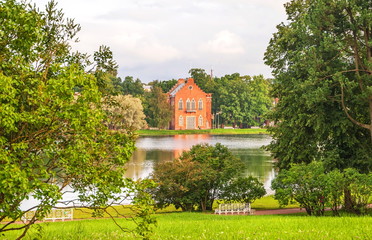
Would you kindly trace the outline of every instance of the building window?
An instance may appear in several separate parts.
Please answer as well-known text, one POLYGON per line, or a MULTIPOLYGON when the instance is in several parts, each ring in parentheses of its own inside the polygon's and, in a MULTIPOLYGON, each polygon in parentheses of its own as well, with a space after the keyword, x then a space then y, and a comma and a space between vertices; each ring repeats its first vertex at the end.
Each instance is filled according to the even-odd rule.
POLYGON ((202 99, 199 99, 198 104, 198 109, 201 110, 203 109, 203 103, 202 99))
POLYGON ((198 121, 198 126, 203 126, 203 118, 200 114, 198 121))
POLYGON ((183 101, 181 98, 178 103, 178 110, 183 110, 183 101))
POLYGON ((181 116, 179 116, 179 126, 183 126, 183 117, 181 116))
POLYGON ((192 99, 191 104, 191 108, 192 110, 196 110, 196 103, 194 99, 192 99))
POLYGON ((189 99, 187 99, 186 104, 186 110, 191 110, 191 103, 189 99))

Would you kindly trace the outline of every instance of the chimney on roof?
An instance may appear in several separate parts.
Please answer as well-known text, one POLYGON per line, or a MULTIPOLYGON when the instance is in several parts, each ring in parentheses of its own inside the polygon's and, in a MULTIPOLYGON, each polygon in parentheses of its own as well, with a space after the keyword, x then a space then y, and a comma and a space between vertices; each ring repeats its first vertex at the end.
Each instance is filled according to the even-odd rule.
POLYGON ((183 79, 178 79, 178 84, 184 83, 186 81, 183 79))

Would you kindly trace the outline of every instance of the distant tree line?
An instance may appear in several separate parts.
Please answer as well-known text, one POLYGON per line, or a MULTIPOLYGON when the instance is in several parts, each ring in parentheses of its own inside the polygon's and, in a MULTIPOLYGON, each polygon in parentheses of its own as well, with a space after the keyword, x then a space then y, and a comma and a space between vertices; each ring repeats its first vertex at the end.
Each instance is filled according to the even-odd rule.
MULTIPOLYGON (((272 107, 272 99, 269 95, 272 80, 266 79, 261 75, 255 76, 242 76, 238 73, 222 76, 224 77, 214 77, 206 73, 204 69, 196 68, 190 70, 189 73, 199 87, 207 93, 212 93, 213 100, 212 107, 212 112, 216 120, 214 126, 220 125, 232 125, 239 128, 254 126, 259 126, 263 124, 265 119, 265 115, 272 107)), ((167 103, 166 93, 177 83, 177 79, 165 80, 164 81, 156 80, 148 83, 149 89, 145 92, 144 85, 140 79, 127 76, 123 80, 119 77, 110 77, 111 82, 107 83, 107 92, 113 95, 131 95, 141 100, 143 105, 143 110, 146 116, 147 125, 151 127, 167 128, 171 115, 171 110, 167 103)))

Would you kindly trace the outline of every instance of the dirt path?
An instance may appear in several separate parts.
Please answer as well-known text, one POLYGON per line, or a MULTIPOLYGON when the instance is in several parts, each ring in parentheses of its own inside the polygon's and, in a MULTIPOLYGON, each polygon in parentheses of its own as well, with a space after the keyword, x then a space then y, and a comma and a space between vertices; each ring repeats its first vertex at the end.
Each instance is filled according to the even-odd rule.
POLYGON ((253 215, 269 215, 286 214, 291 214, 295 213, 306 212, 306 210, 305 209, 297 208, 288 208, 286 209, 282 209, 264 210, 256 210, 253 215))

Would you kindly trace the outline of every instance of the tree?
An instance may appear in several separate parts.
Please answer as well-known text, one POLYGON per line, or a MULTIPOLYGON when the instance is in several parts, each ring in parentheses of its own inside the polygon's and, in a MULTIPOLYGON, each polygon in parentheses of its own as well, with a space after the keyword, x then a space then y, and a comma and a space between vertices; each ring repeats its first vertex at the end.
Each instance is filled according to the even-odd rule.
POLYGON ((235 178, 228 182, 224 187, 221 195, 221 199, 232 202, 236 202, 251 203, 257 199, 263 197, 266 193, 264 186, 257 178, 250 176, 246 177, 241 177, 235 178))
POLYGON ((151 177, 154 182, 159 183, 156 187, 150 191, 152 194, 158 208, 164 208, 172 204, 178 209, 179 207, 184 211, 193 211, 196 205, 199 205, 201 199, 200 198, 204 190, 202 184, 204 179, 209 176, 209 174, 205 175, 203 169, 203 165, 190 159, 186 159, 182 160, 176 160, 172 162, 166 162, 155 166, 154 171, 151 177))
POLYGON ((322 159, 326 164, 327 169, 343 169, 351 167, 355 168, 362 172, 370 172, 372 167, 371 128, 372 115, 371 68, 371 46, 370 42, 371 24, 370 11, 371 1, 353 0, 349 1, 337 0, 326 0, 314 1, 294 0, 285 5, 288 17, 288 22, 277 26, 277 31, 272 38, 265 54, 266 63, 272 68, 275 81, 273 88, 273 96, 280 99, 270 118, 276 121, 277 127, 271 129, 274 140, 268 148, 278 160, 278 166, 282 169, 288 169, 292 163, 304 162, 309 163, 316 159, 322 159))
POLYGON ((149 83, 149 85, 153 87, 157 86, 161 88, 164 93, 165 93, 169 92, 172 87, 178 82, 176 79, 171 79, 173 80, 161 81, 156 80, 149 83))
POLYGON ((349 168, 342 171, 335 169, 329 172, 325 171, 324 162, 314 161, 308 164, 295 164, 288 170, 283 169, 272 182, 272 187, 275 192, 275 197, 281 205, 286 205, 294 200, 298 202, 301 207, 305 208, 309 215, 315 215, 319 216, 324 214, 325 207, 331 207, 334 215, 338 215, 338 210, 343 202, 347 203, 351 202, 352 210, 357 214, 367 213, 368 200, 372 194, 372 181, 371 174, 361 174, 355 169, 349 168), (345 201, 344 198, 350 198, 350 201, 345 201), (343 194, 348 191, 350 194, 343 194))
POLYGON ((167 96, 166 94, 162 92, 161 88, 157 86, 154 86, 149 93, 146 94, 145 99, 144 109, 146 117, 146 120, 149 126, 161 128, 168 128, 170 120, 172 115, 171 108, 170 104, 168 103, 167 96))
POLYGON ((241 76, 237 73, 230 75, 226 75, 220 79, 216 79, 216 85, 218 86, 214 97, 216 106, 223 119, 227 123, 233 123, 234 125, 249 126, 258 126, 263 123, 263 117, 271 109, 271 99, 269 96, 270 82, 264 79, 262 75, 250 77, 251 76, 241 76))
POLYGON ((61 199, 68 186, 77 194, 77 201, 69 202, 82 207, 91 207, 97 212, 104 211, 113 203, 117 203, 132 197, 138 208, 133 212, 133 216, 142 218, 137 229, 144 234, 153 220, 148 218, 149 208, 142 203, 148 200, 144 190, 147 183, 138 184, 132 180, 123 177, 125 170, 124 165, 129 159, 134 148, 133 134, 109 131, 105 125, 106 116, 101 106, 101 95, 95 75, 85 72, 81 65, 74 62, 70 50, 69 42, 74 39, 80 27, 71 20, 65 19, 62 12, 56 9, 56 5, 53 1, 48 4, 45 12, 41 12, 35 6, 13 0, 0 1, 0 176, 0 221, 5 223, 0 226, 0 233, 15 230, 23 230, 19 238, 24 236, 33 223, 42 219, 57 204, 69 204, 61 199), (29 211, 36 211, 31 220, 22 224, 13 224, 29 211), (35 205, 25 210, 21 209, 21 202, 31 197, 36 199, 35 205), (80 93, 76 95, 74 90, 77 86, 81 87, 80 93), (122 190, 128 188, 128 193, 122 190))
POLYGON ((93 57, 95 65, 94 74, 97 80, 97 84, 101 93, 104 95, 109 95, 118 94, 119 92, 115 85, 118 81, 116 76, 117 72, 118 66, 116 62, 113 58, 113 54, 109 47, 103 45, 100 46, 98 51, 94 52, 93 57))
POLYGON ((143 97, 144 95, 144 90, 142 82, 138 78, 134 81, 132 76, 127 76, 121 84, 122 89, 121 91, 123 95, 131 95, 135 97, 143 97))
POLYGON ((205 71, 204 69, 197 68, 193 68, 189 70, 189 73, 194 80, 197 85, 204 91, 208 93, 212 93, 214 84, 213 85, 213 81, 212 76, 208 75, 205 71))
POLYGON ((231 152, 224 146, 218 143, 214 146, 203 144, 194 145, 189 151, 183 153, 180 158, 170 162, 160 163, 155 169, 152 178, 158 185, 152 191, 153 196, 159 207, 164 207, 170 204, 174 204, 177 208, 180 207, 184 210, 192 211, 197 207, 203 211, 212 210, 212 205, 215 200, 221 198, 238 201, 250 201, 262 195, 262 184, 257 183, 257 180, 253 178, 238 178, 238 180, 233 180, 239 173, 243 166, 241 161, 233 156, 231 152), (245 186, 238 186, 243 182, 245 186))
POLYGON ((350 204, 350 208, 354 213, 359 214, 367 213, 368 204, 372 195, 372 173, 367 174, 363 174, 359 173, 356 169, 349 168, 344 170, 344 178, 343 182, 345 183, 344 187, 348 190, 346 190, 345 198, 351 198, 344 203, 350 204))
POLYGON ((251 102, 250 110, 250 114, 246 118, 245 122, 246 122, 252 125, 261 125, 265 119, 265 114, 267 114, 272 107, 272 99, 270 96, 270 92, 271 84, 269 80, 266 79, 261 75, 251 77, 247 76, 248 86, 249 91, 250 95, 250 104, 251 102))
POLYGON ((275 190, 275 198, 279 201, 280 205, 285 205, 294 200, 298 202, 303 209, 304 207, 309 215, 315 215, 319 216, 324 214, 326 197, 327 193, 326 186, 326 177, 324 171, 324 165, 320 162, 313 162, 307 165, 305 164, 294 165, 288 170, 282 170, 272 183, 272 189, 275 190))
POLYGON ((141 100, 130 95, 116 95, 118 96, 106 97, 105 102, 109 103, 103 108, 108 112, 109 118, 109 122, 108 124, 110 129, 129 131, 132 132, 136 130, 141 129, 146 126, 145 115, 144 116, 141 100))

